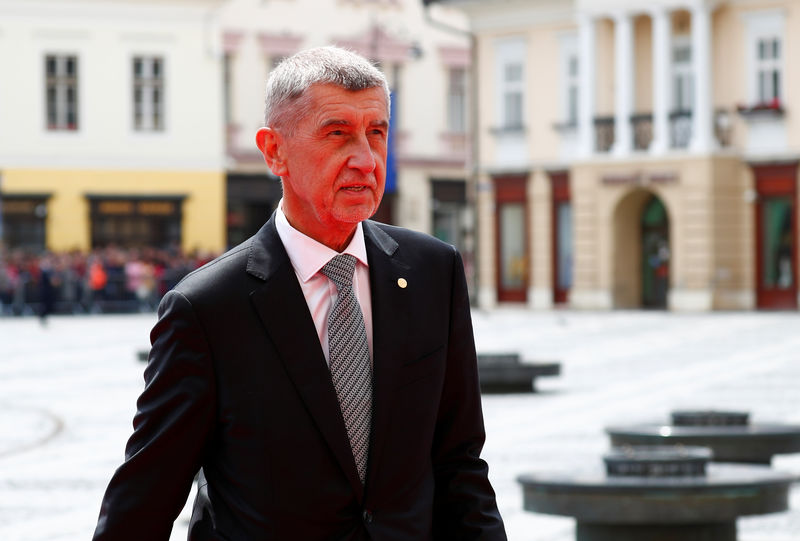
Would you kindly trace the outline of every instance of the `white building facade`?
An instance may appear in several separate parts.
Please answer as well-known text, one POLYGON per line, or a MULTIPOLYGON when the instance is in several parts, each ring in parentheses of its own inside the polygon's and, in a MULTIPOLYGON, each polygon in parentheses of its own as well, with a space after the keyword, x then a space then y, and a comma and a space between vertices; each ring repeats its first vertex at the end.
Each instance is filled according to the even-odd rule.
POLYGON ((218 1, 80 0, 0 0, 0 66, 6 75, 0 87, 0 195, 3 205, 3 241, 12 248, 66 250, 87 250, 108 244, 177 246, 186 250, 218 251, 224 247, 224 165, 218 35, 213 18, 218 1))

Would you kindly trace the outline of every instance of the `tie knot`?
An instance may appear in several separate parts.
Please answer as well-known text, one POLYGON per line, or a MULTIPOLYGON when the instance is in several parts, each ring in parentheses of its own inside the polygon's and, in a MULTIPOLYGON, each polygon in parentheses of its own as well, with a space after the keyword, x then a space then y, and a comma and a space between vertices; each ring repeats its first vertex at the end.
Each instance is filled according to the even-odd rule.
POLYGON ((340 292, 343 287, 352 287, 353 278, 356 262, 356 258, 348 254, 341 254, 334 257, 326 264, 322 267, 321 272, 332 281, 340 292))

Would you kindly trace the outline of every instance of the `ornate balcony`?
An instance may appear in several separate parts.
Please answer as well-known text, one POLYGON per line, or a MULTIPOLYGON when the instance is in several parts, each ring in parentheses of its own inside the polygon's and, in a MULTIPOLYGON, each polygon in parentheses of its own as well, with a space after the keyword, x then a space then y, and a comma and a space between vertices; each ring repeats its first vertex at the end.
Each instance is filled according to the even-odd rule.
MULTIPOLYGON (((687 149, 690 145, 693 133, 692 110, 678 110, 670 113, 668 118, 669 124, 669 149, 687 149)), ((654 137, 653 118, 652 113, 638 113, 630 117, 632 128, 632 150, 636 152, 647 151, 650 147, 654 137)), ((602 154, 610 152, 614 146, 615 138, 615 120, 613 116, 604 116, 594 118, 594 152, 602 154)), ((714 135, 720 147, 731 146, 731 134, 730 111, 724 109, 720 109, 715 112, 714 119, 714 135)), ((783 115, 783 109, 765 107, 752 114, 775 115, 783 115)), ((563 133, 563 125, 556 125, 555 129, 563 133)), ((739 114, 748 114, 739 109, 739 114)))

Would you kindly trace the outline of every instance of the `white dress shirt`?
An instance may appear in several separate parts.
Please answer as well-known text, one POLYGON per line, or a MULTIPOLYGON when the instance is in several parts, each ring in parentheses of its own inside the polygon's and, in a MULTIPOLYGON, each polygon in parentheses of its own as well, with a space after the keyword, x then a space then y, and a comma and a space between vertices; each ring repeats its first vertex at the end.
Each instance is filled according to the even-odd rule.
MULTIPOLYGON (((338 295, 335 284, 320 272, 323 266, 339 253, 302 233, 291 226, 282 210, 282 199, 276 211, 276 226, 279 237, 285 248, 299 282, 316 328, 325 358, 329 363, 328 332, 328 318, 331 307, 338 295)), ((362 225, 360 222, 351 241, 343 252, 354 256, 357 260, 355 271, 353 291, 360 305, 363 315, 371 360, 373 356, 373 343, 371 301, 368 263, 362 225)))

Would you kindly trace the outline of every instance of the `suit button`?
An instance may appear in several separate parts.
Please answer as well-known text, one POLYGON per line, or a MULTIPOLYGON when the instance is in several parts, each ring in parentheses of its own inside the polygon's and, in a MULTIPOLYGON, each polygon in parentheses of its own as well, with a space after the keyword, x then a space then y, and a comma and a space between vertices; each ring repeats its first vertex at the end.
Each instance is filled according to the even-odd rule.
POLYGON ((368 524, 372 523, 373 519, 373 515, 371 511, 367 509, 366 509, 362 511, 362 516, 364 523, 368 524))

